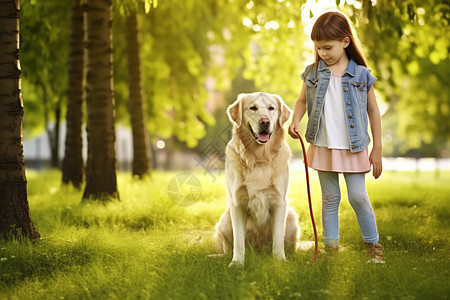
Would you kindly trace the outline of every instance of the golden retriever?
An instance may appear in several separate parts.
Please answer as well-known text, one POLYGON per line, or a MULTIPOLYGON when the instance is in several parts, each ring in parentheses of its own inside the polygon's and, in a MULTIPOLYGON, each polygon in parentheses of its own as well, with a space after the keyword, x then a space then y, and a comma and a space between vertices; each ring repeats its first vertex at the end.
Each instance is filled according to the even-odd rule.
POLYGON ((227 209, 223 214, 216 226, 215 240, 218 250, 224 253, 228 253, 233 248, 233 257, 229 267, 244 264, 246 242, 258 250, 271 243, 273 255, 278 259, 285 260, 285 247, 294 250, 299 236, 298 216, 292 208, 288 209, 286 197, 289 172, 288 167, 291 151, 284 139, 283 124, 289 119, 291 111, 284 103, 280 96, 272 94, 259 92, 248 94, 240 94, 235 102, 228 107, 227 112, 229 118, 233 125, 232 138, 226 148, 226 161, 225 172, 227 187, 227 209))

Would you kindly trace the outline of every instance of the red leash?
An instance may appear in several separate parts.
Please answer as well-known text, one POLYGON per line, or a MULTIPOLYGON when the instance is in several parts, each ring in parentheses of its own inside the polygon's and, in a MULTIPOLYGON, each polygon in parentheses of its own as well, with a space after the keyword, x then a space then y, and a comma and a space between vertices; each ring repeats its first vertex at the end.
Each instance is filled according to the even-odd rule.
POLYGON ((301 144, 303 155, 305 169, 306 179, 307 191, 309 207, 310 216, 314 233, 314 239, 315 245, 314 256, 312 262, 313 263, 316 261, 318 252, 318 242, 317 231, 313 212, 311 196, 310 185, 309 175, 308 168, 308 164, 306 152, 305 148, 304 143, 300 135, 300 134, 297 133, 298 136, 301 143, 301 144))

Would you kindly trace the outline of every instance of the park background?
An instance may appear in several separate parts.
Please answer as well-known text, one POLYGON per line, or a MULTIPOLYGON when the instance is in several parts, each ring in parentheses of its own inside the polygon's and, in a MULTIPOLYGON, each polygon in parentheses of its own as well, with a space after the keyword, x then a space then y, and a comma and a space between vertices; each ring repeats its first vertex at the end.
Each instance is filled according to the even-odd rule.
MULTIPOLYGON (((449 246, 448 242, 450 129, 449 5, 447 1, 351 1, 224 0, 186 1, 171 0, 75 1, 30 0, 20 2, 20 45, 21 89, 24 108, 23 143, 31 217, 40 237, 38 244, 16 236, 0 243, 0 295, 8 299, 102 299, 154 299, 163 298, 196 299, 230 298, 241 299, 300 298, 331 299, 357 298, 378 299, 448 299, 449 246), (373 75, 378 78, 375 88, 382 115, 385 174, 377 181, 368 178, 368 189, 379 223, 381 239, 387 253, 387 265, 380 267, 365 264, 359 244, 360 236, 351 207, 344 202, 341 209, 341 231, 347 233, 342 255, 334 260, 322 256, 311 269, 311 248, 289 257, 289 266, 271 261, 268 253, 250 253, 245 270, 227 270, 227 257, 213 260, 205 257, 215 251, 212 238, 214 225, 225 208, 224 150, 232 129, 224 111, 242 92, 262 91, 279 94, 291 108, 301 89, 300 73, 313 61, 313 45, 308 35, 316 18, 327 9, 338 9, 349 16, 363 45, 373 75), (105 47, 99 56, 107 60, 95 65, 95 46, 105 47), (91 23, 85 18, 98 11, 105 13, 91 23), (111 28, 95 29, 103 23, 111 28), (107 91, 99 97, 95 90, 107 91)), ((304 241, 313 239, 308 218, 300 146, 289 138, 293 154, 289 196, 300 217, 304 241)), ((312 176, 315 214, 320 215, 318 179, 312 176)))

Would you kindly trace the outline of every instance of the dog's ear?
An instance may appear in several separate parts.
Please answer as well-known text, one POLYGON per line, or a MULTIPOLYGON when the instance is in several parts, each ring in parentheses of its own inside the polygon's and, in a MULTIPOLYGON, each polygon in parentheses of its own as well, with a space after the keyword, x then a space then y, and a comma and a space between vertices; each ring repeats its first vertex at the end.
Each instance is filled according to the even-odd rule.
POLYGON ((230 121, 236 123, 237 126, 240 127, 242 120, 243 104, 246 94, 239 94, 236 101, 228 107, 227 112, 228 118, 229 116, 230 121))
POLYGON ((292 111, 284 102, 282 98, 278 95, 273 94, 275 95, 273 95, 277 101, 278 102, 280 111, 279 112, 279 122, 280 126, 284 126, 282 125, 288 120, 290 116, 292 111))

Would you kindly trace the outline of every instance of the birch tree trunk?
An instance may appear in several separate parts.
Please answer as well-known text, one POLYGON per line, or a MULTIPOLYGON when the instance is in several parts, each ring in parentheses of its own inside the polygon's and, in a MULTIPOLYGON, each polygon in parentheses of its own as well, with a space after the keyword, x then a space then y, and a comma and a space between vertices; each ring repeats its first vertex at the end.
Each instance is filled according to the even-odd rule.
POLYGON ((148 140, 146 130, 146 123, 142 89, 140 55, 139 51, 140 47, 138 35, 139 31, 137 14, 134 8, 126 18, 127 63, 128 73, 129 99, 128 108, 131 120, 133 143, 133 157, 132 172, 135 177, 141 178, 149 173, 151 167, 150 162, 150 154, 148 140))
POLYGON ((86 184, 83 196, 84 200, 91 198, 104 201, 113 198, 119 198, 116 175, 115 120, 115 103, 113 93, 113 72, 112 49, 112 0, 85 0, 85 18, 87 62, 86 100, 87 106, 87 127, 88 155, 86 169, 86 184))
POLYGON ((30 214, 27 197, 27 184, 23 154, 22 123, 24 113, 21 90, 21 71, 19 57, 19 34, 20 0, 3 1, 0 4, 0 238, 11 236, 24 236, 32 239, 39 238, 39 234, 34 228, 30 214))

